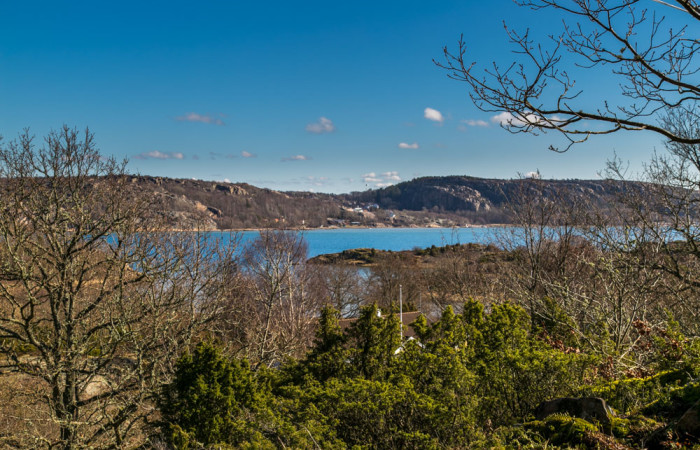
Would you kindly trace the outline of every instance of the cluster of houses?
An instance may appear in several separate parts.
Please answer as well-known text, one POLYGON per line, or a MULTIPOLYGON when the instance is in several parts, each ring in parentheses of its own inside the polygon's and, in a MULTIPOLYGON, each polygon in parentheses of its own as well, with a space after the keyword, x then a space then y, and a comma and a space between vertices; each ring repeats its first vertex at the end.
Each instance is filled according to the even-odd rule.
MULTIPOLYGON (((344 208, 346 211, 356 213, 363 217, 367 217, 367 213, 370 213, 380 210, 379 204, 374 203, 358 206, 351 208, 344 208)), ((362 225, 362 222, 356 220, 341 218, 327 218, 327 225, 340 227, 351 226, 357 226, 362 225)), ((397 215, 391 210, 386 211, 388 219, 393 222, 397 215)), ((369 217, 374 219, 374 217, 371 213, 369 217)))

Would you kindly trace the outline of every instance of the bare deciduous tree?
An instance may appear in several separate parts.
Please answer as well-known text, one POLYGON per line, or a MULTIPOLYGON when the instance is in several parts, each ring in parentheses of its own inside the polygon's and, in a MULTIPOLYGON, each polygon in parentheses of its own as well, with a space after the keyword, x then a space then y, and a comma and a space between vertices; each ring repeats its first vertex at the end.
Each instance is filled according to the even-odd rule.
MULTIPOLYGON (((687 333, 696 334, 700 332, 697 325, 698 313, 700 307, 700 213, 698 192, 700 188, 700 144, 676 142, 671 141, 666 144, 667 152, 663 154, 655 154, 639 176, 645 183, 646 189, 631 193, 622 200, 621 207, 625 208, 623 232, 633 236, 635 246, 653 255, 643 261, 646 267, 653 269, 661 276, 668 276, 675 281, 666 283, 669 299, 664 306, 672 310, 687 333)), ((664 120, 664 125, 679 135, 691 136, 700 133, 700 117, 674 110, 664 120)), ((608 176, 626 180, 628 175, 622 162, 616 159, 608 164, 608 176)), ((626 241, 614 240, 615 236, 606 236, 601 228, 597 237, 605 242, 608 247, 619 249, 626 241)))
POLYGON ((15 399, 26 402, 27 407, 12 410, 16 415, 0 435, 2 445, 56 448, 119 448, 135 446, 146 438, 141 426, 152 414, 152 397, 171 372, 173 358, 218 310, 215 285, 221 281, 215 263, 231 256, 230 249, 210 244, 199 234, 165 232, 155 203, 133 191, 124 172, 124 165, 100 156, 91 133, 64 128, 48 135, 43 145, 37 147, 28 131, 0 148, 0 373, 0 385, 17 389, 15 399))
POLYGON ((240 343, 248 357, 257 365, 274 365, 286 357, 301 355, 312 338, 315 318, 323 303, 309 287, 311 273, 306 266, 307 250, 306 243, 296 232, 276 230, 262 230, 258 238, 246 247, 243 257, 243 268, 246 278, 246 296, 239 309, 243 322, 242 339, 240 343))
POLYGON ((683 144, 700 144, 700 133, 680 133, 662 120, 669 110, 678 110, 698 118, 700 96, 699 65, 700 43, 697 33, 700 22, 700 7, 695 0, 671 0, 667 2, 647 0, 516 0, 517 5, 538 10, 553 10, 561 14, 564 28, 559 35, 551 35, 548 43, 537 42, 530 35, 530 29, 522 33, 505 26, 506 33, 518 60, 501 65, 494 63, 482 72, 478 64, 467 59, 466 43, 461 38, 456 52, 444 49, 444 61, 435 64, 447 70, 449 77, 469 84, 471 100, 482 111, 510 113, 510 119, 501 123, 508 131, 532 133, 558 131, 566 138, 566 145, 561 149, 551 145, 552 150, 563 151, 593 135, 609 134, 622 130, 648 130, 659 134, 671 141, 683 144), (579 69, 603 72, 609 68, 610 81, 623 97, 618 104, 609 103, 607 97, 597 98, 598 106, 592 106, 597 93, 580 90, 572 74, 579 69))
POLYGON ((340 264, 317 264, 314 268, 314 285, 317 291, 317 295, 340 312, 343 317, 355 317, 359 313, 360 307, 364 302, 367 290, 366 279, 357 267, 340 264))

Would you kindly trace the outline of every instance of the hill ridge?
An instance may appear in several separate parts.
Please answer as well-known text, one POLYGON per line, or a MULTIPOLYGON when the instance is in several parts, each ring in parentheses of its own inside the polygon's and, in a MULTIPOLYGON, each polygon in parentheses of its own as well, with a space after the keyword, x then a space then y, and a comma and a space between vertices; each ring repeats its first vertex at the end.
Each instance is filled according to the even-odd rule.
POLYGON ((561 198, 562 193, 593 204, 602 205, 640 183, 609 180, 546 180, 482 178, 464 175, 426 176, 382 188, 344 194, 332 194, 303 191, 279 191, 254 186, 250 184, 138 175, 131 175, 131 184, 146 195, 153 195, 159 200, 164 214, 173 228, 186 229, 198 228, 202 229, 291 228, 304 227, 311 228, 331 226, 449 226, 499 224, 513 223, 507 205, 515 200, 525 185, 536 186, 541 195, 547 198, 561 198))

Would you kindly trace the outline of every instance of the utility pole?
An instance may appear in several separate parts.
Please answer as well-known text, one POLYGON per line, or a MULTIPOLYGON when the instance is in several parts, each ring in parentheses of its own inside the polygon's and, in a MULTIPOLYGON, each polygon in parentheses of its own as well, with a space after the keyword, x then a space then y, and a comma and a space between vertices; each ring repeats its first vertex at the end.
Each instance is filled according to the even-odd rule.
POLYGON ((400 319, 400 342, 404 341, 403 340, 403 326, 402 305, 402 285, 399 285, 399 297, 400 311, 399 315, 400 319))

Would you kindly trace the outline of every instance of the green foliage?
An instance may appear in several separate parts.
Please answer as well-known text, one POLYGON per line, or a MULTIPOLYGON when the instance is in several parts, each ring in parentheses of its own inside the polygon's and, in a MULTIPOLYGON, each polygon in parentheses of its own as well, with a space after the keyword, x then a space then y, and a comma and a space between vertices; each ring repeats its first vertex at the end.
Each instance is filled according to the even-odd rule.
POLYGON ((576 334, 570 332, 576 328, 575 322, 554 299, 545 296, 541 301, 541 308, 534 321, 536 326, 553 341, 560 343, 560 346, 565 347, 577 348, 581 345, 576 338, 576 334))
POLYGON ((617 417, 611 417, 611 432, 613 436, 620 438, 624 438, 630 435, 631 429, 631 422, 629 419, 617 417))
POLYGON ((437 406, 429 396, 418 394, 407 377, 393 383, 354 378, 344 381, 332 380, 315 400, 317 405, 333 423, 337 423, 336 429, 338 436, 349 446, 365 446, 369 448, 408 448, 416 446, 423 448, 438 448, 438 441, 430 432, 434 422, 432 415, 437 406))
POLYGON ((601 397, 611 406, 621 413, 626 414, 634 413, 653 402, 668 396, 671 391, 686 383, 689 379, 687 372, 677 370, 662 372, 651 377, 639 378, 630 378, 608 382, 595 387, 589 387, 582 389, 582 394, 587 395, 601 397))
POLYGON ((563 414, 554 414, 549 416, 542 421, 534 421, 524 424, 525 428, 535 432, 549 441, 552 445, 565 446, 588 445, 591 441, 591 437, 599 430, 592 424, 583 419, 573 417, 563 414))
POLYGON ((400 322, 397 315, 391 315, 381 318, 376 304, 362 309, 359 318, 348 331, 349 355, 349 364, 352 373, 368 379, 378 380, 385 379, 389 376, 395 352, 400 344, 400 322))
POLYGON ((313 347, 306 359, 305 365, 306 371, 313 375, 317 380, 324 381, 329 378, 341 376, 348 368, 347 361, 349 357, 349 353, 346 349, 347 338, 339 326, 340 312, 329 306, 322 309, 313 347))
MULTIPOLYGON (((538 448, 545 446, 593 446, 616 438, 606 437, 585 420, 558 415, 520 425, 543 400, 575 394, 592 358, 581 353, 567 353, 543 339, 523 309, 509 303, 493 306, 488 314, 481 303, 471 300, 465 304, 460 315, 448 307, 432 325, 422 316, 412 325, 418 339, 400 341, 396 315, 378 316, 376 305, 364 308, 356 322, 344 332, 339 325, 339 312, 328 307, 322 311, 313 346, 305 359, 290 362, 279 370, 250 371, 246 363, 226 360, 209 344, 201 344, 192 355, 185 355, 178 364, 177 376, 161 407, 167 423, 168 443, 177 448, 225 444, 236 447, 263 447, 273 445, 294 448, 538 448)), ((610 383, 595 388, 595 393, 622 404, 634 396, 638 404, 658 393, 659 385, 672 386, 689 381, 679 373, 663 373, 651 380, 610 383)), ((638 444, 659 425, 642 416, 614 419, 611 433, 633 446, 638 444)), ((695 397, 686 392, 677 396, 689 401, 695 397)))
POLYGON ((677 419, 700 400, 700 382, 695 381, 685 384, 684 386, 672 389, 665 395, 662 396, 642 409, 642 413, 647 416, 669 418, 677 419))
POLYGON ((589 360, 583 354, 567 354, 546 344, 530 332, 530 319, 522 308, 509 304, 494 306, 491 314, 485 315, 477 302, 472 301, 465 305, 466 324, 473 343, 471 360, 468 365, 476 372, 481 403, 479 410, 482 420, 490 419, 496 424, 507 424, 527 415, 542 401, 571 394, 583 378, 589 360))
POLYGON ((159 400, 159 405, 163 420, 162 428, 167 442, 176 448, 186 449, 202 445, 224 444, 237 445, 254 442, 263 446, 267 441, 255 427, 255 416, 263 402, 260 392, 246 361, 230 361, 223 357, 217 347, 210 343, 200 343, 192 354, 187 353, 178 360, 174 381, 165 387, 159 400))

